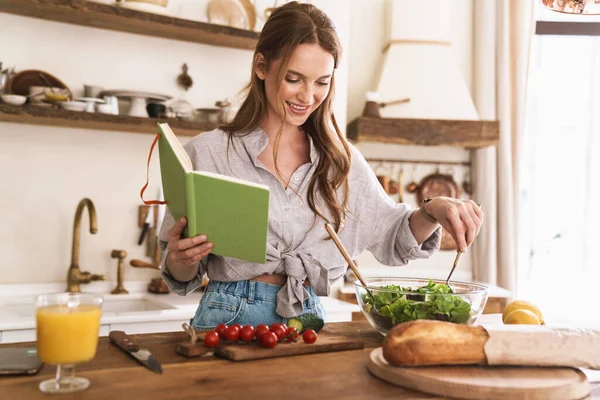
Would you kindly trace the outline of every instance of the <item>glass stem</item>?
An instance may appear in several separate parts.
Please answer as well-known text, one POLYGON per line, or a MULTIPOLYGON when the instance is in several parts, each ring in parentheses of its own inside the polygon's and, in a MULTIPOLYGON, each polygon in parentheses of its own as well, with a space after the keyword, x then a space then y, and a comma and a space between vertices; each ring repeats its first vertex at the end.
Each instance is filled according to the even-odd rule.
POLYGON ((61 374, 61 365, 59 364, 57 364, 55 380, 56 391, 57 390, 60 388, 61 374))

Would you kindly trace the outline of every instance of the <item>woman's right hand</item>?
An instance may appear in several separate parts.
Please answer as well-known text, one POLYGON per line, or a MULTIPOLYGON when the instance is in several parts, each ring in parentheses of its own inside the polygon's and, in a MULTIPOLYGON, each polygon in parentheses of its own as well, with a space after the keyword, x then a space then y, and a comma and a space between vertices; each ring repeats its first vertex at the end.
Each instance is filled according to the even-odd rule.
POLYGON ((190 238, 181 238, 181 235, 186 225, 187 221, 185 217, 183 217, 175 223, 175 224, 168 232, 168 241, 167 248, 169 251, 167 258, 167 265, 177 264, 183 266, 192 266, 196 264, 203 258, 207 256, 212 251, 213 245, 210 241, 209 243, 206 235, 200 235, 190 238))

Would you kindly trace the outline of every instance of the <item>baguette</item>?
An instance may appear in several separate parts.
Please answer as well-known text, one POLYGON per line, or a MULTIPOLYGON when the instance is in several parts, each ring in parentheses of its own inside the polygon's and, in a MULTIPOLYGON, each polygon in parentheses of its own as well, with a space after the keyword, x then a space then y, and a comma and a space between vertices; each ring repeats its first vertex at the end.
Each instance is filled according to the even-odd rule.
POLYGON ((487 360, 484 346, 489 336, 487 331, 482 326, 471 326, 442 321, 426 320, 417 320, 399 324, 388 331, 383 343, 383 355, 386 361, 395 366, 416 366, 470 364, 487 364, 487 360))

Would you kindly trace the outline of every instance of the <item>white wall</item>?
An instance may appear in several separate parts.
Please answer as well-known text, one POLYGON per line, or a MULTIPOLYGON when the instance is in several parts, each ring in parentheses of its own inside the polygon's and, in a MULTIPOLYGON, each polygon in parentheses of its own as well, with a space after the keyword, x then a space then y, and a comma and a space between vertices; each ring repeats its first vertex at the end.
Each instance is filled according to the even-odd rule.
MULTIPOLYGON (((83 218, 80 263, 83 269, 106 275, 109 280, 116 280, 116 261, 110 258, 111 249, 125 249, 129 258, 145 259, 142 246, 138 246, 137 207, 140 203, 139 190, 145 181, 145 161, 153 136, 136 134, 0 123, 0 209, 3 213, 0 218, 0 283, 64 282, 69 264, 75 206, 82 197, 90 197, 97 207, 99 229, 96 235, 89 235, 87 218, 83 218)), ((195 84, 184 97, 196 107, 212 106, 216 100, 234 96, 248 80, 252 52, 195 44, 27 18, 0 13, 0 44, 4 66, 45 70, 63 80, 77 95, 81 95, 84 84, 100 85, 111 89, 133 89, 182 96, 174 81, 183 63, 188 63, 195 84)), ((361 113, 364 102, 363 94, 370 86, 381 55, 383 31, 383 0, 319 0, 312 2, 324 9, 334 20, 345 50, 337 76, 336 115, 341 127, 361 113)), ((472 30, 470 20, 472 0, 455 0, 457 7, 451 18, 455 27, 453 39, 462 70, 470 83, 472 30)), ((192 0, 171 0, 170 11, 194 19, 203 20, 203 2, 192 0)), ((143 280, 155 276, 157 272, 126 267, 126 280, 143 280)), ((160 176, 155 159, 150 174, 152 182, 146 198, 154 197, 160 176)), ((390 151, 388 146, 376 147, 374 152, 390 151)), ((461 158, 462 154, 449 149, 448 154, 461 158)))
MULTIPOLYGON (((0 123, 0 208, 3 212, 0 217, 0 283, 53 282, 65 281, 70 261, 73 223, 76 206, 80 199, 88 197, 94 201, 98 216, 98 234, 90 235, 87 217, 82 222, 80 266, 94 273, 105 274, 108 280, 116 280, 116 261, 110 258, 111 249, 125 249, 128 253, 127 261, 132 258, 145 259, 143 246, 138 246, 137 208, 140 203, 139 191, 145 181, 145 163, 153 136, 127 133, 0 123)), ((196 107, 210 107, 217 100, 236 95, 249 79, 252 52, 163 39, 41 20, 0 13, 0 45, 4 66, 16 66, 17 70, 40 69, 51 73, 66 83, 77 97, 82 95, 84 84, 100 85, 108 89, 131 89, 162 93, 177 97, 183 94, 174 81, 186 62, 195 84, 184 97, 196 107)), ((344 0, 322 1, 323 8, 334 20, 344 46, 348 45, 349 11, 340 5, 344 0)), ((174 14, 197 20, 205 20, 202 2, 191 0, 171 0, 170 9, 174 14)), ((336 114, 341 125, 345 126, 347 93, 344 83, 348 78, 348 65, 346 61, 338 72, 339 86, 337 92, 336 114)), ((155 276, 157 272, 126 267, 125 280, 143 280, 155 276)), ((151 184, 145 199, 155 197, 160 179, 160 172, 155 158, 150 174, 151 184)))

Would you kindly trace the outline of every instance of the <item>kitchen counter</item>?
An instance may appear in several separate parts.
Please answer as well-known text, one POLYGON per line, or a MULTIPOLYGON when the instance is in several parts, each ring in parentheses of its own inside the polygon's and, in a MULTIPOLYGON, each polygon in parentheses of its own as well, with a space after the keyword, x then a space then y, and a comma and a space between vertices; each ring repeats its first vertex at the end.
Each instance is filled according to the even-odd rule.
MULTIPOLYGON (((117 284, 113 282, 94 282, 82 288, 86 293, 99 293, 104 297, 103 312, 101 319, 100 336, 107 336, 110 330, 122 330, 128 333, 147 333, 180 331, 183 322, 188 322, 193 317, 204 291, 196 291, 182 297, 174 293, 164 294, 148 293, 146 289, 148 282, 142 281, 126 281, 124 286, 131 293, 115 295, 109 293, 117 284)), ((35 295, 42 293, 53 293, 65 291, 65 283, 55 284, 14 284, 0 285, 0 343, 22 342, 35 340, 35 295)), ((342 301, 332 297, 320 297, 321 302, 327 314, 326 322, 338 322, 351 321, 353 313, 360 312, 359 306, 342 301)))
MULTIPOLYGON (((387 383, 371 375, 366 368, 368 356, 374 348, 381 346, 383 337, 366 322, 327 323, 329 331, 365 340, 364 349, 238 362, 229 361, 216 356, 189 358, 178 355, 175 351, 176 343, 186 339, 185 332, 176 332, 134 335, 134 340, 151 351, 162 364, 164 373, 160 375, 154 374, 120 351, 105 338, 100 339, 96 356, 93 360, 78 367, 77 374, 91 380, 91 386, 84 392, 60 395, 60 399, 116 399, 143 398, 147 400, 192 398, 197 399, 281 398, 292 399, 302 398, 347 399, 432 399, 436 397, 404 389, 387 383)), ((45 365, 37 376, 25 377, 0 377, 0 398, 9 400, 32 399, 45 399, 49 397, 38 390, 38 383, 54 375, 53 366, 45 365)), ((592 393, 589 398, 600 399, 600 383, 591 383, 592 393)), ((10 346, 24 346, 28 344, 20 343, 10 346)))

